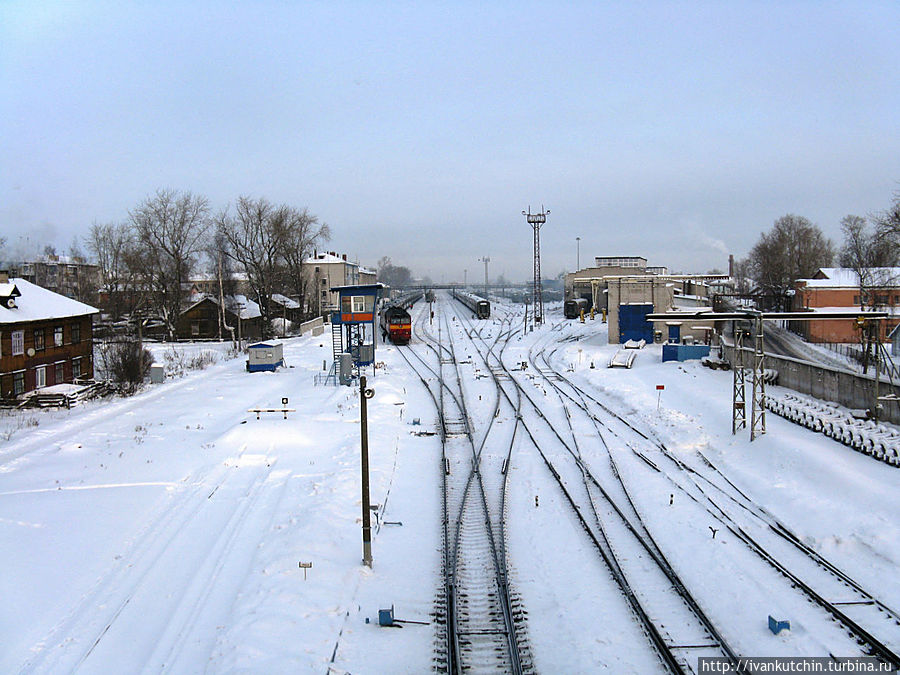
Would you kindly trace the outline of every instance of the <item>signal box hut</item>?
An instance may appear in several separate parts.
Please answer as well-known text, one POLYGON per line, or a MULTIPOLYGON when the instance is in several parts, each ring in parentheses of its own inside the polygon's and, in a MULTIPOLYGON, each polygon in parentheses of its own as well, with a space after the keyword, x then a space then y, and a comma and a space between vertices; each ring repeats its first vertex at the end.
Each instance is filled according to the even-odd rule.
POLYGON ((341 353, 348 353, 352 355, 353 365, 357 368, 373 364, 375 359, 375 338, 376 304, 383 291, 383 284, 378 283, 362 285, 342 286, 331 288, 331 292, 337 292, 339 301, 338 309, 332 316, 333 351, 335 362, 341 353))
POLYGON ((260 342, 248 346, 248 352, 247 369, 249 372, 268 371, 274 371, 279 367, 283 367, 284 363, 283 356, 283 346, 281 343, 269 342, 260 342))

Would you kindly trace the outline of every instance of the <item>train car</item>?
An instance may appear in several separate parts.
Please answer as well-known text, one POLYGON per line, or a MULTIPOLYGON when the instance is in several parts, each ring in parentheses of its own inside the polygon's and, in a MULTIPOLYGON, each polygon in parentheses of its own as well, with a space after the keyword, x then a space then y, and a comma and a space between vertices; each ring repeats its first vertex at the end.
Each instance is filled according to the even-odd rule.
POLYGON ((400 345, 404 345, 409 343, 411 336, 411 316, 405 307, 399 304, 392 304, 383 308, 380 314, 382 337, 390 340, 393 344, 400 345))
POLYGON ((586 298, 576 298, 565 301, 564 306, 564 314, 565 318, 570 319, 580 318, 582 312, 587 313, 590 309, 591 304, 586 298))
POLYGON ((384 305, 379 315, 382 334, 383 339, 387 339, 398 345, 404 345, 409 343, 411 338, 411 318, 408 309, 413 307, 415 303, 423 297, 423 292, 419 290, 405 293, 384 305))
POLYGON ((453 297, 459 301, 472 311, 477 318, 482 319, 490 318, 490 302, 487 300, 476 295, 455 289, 453 291, 453 297))

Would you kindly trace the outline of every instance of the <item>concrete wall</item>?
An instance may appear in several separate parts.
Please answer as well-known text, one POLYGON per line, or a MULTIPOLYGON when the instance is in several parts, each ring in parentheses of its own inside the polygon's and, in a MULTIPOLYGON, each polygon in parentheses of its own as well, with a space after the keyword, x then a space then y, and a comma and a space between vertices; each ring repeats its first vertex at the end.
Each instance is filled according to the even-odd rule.
MULTIPOLYGON (((875 394, 874 388, 875 380, 874 375, 867 376, 848 371, 811 363, 788 357, 766 354, 764 368, 778 370, 778 385, 853 409, 868 409, 872 407, 875 394)), ((880 420, 900 424, 900 405, 895 402, 882 402, 882 409, 878 416, 880 420)), ((879 395, 884 396, 892 393, 900 397, 900 385, 893 385, 883 377, 879 386, 879 395)), ((733 365, 733 347, 724 345, 725 357, 733 365)), ((752 365, 753 351, 744 347, 744 362, 752 365)), ((751 394, 748 389, 747 396, 748 402, 751 394)))
POLYGON ((322 316, 300 324, 300 331, 301 335, 305 334, 311 330, 314 337, 324 333, 324 322, 322 316))

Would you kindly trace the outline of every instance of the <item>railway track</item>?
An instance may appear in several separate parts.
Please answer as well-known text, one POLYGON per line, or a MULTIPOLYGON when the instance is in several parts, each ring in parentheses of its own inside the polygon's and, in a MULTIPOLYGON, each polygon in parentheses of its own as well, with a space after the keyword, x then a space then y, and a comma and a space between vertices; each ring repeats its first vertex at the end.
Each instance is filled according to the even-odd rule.
POLYGON ((532 415, 519 414, 523 430, 540 456, 627 602, 632 612, 666 670, 675 673, 693 672, 692 664, 699 655, 724 658, 736 665, 737 656, 678 577, 626 497, 625 508, 597 481, 581 458, 576 434, 572 428, 568 409, 564 409, 566 424, 551 421, 540 402, 536 401, 520 381, 522 371, 508 369, 500 353, 486 345, 481 354, 494 375, 496 384, 511 404, 514 396, 529 405, 532 415), (539 420, 550 433, 540 434, 534 420, 539 420), (573 461, 562 462, 560 449, 573 461), (555 439, 556 449, 549 448, 548 439, 555 439), (565 438, 559 430, 560 426, 567 429, 565 438))
MULTIPOLYGON (((532 361, 547 385, 555 389, 563 400, 590 414, 600 439, 613 435, 625 444, 642 465, 664 477, 673 488, 697 504, 755 555, 845 630, 861 648, 862 654, 874 657, 896 669, 900 664, 896 649, 900 642, 900 613, 886 605, 851 577, 806 544, 771 512, 755 503, 726 477, 701 451, 697 453, 702 463, 698 467, 690 466, 649 433, 645 433, 594 396, 574 384, 562 373, 552 368, 549 356, 543 351, 533 355, 532 361), (890 639, 881 639, 875 635, 887 635, 890 639)), ((612 473, 630 508, 637 514, 614 457, 607 446, 612 473)))
POLYGON ((437 411, 442 448, 443 534, 443 590, 437 603, 436 620, 443 628, 437 644, 437 667, 441 672, 531 673, 531 662, 525 642, 523 621, 509 587, 506 561, 504 504, 506 487, 505 470, 513 441, 508 442, 505 454, 495 453, 493 437, 486 452, 492 432, 492 421, 499 411, 500 399, 495 391, 493 412, 484 429, 476 429, 466 404, 467 388, 463 382, 449 315, 454 310, 446 300, 439 304, 437 335, 425 328, 421 313, 415 327, 422 347, 400 351, 428 389, 437 411))

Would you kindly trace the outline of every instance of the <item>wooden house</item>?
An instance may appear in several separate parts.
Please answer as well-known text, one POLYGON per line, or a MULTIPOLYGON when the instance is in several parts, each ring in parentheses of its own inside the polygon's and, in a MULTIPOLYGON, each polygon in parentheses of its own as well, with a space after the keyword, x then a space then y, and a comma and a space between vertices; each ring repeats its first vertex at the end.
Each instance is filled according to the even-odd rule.
POLYGON ((70 383, 79 378, 88 379, 93 378, 93 318, 99 311, 95 308, 46 289, 20 278, 10 278, 4 273, 0 273, 0 398, 12 399, 31 391, 55 384, 70 383))
MULTIPOLYGON (((177 339, 185 340, 231 339, 231 332, 225 327, 220 328, 219 315, 220 311, 218 299, 212 296, 201 296, 189 307, 180 313, 176 328, 177 339)), ((261 314, 258 305, 244 296, 239 295, 225 297, 225 324, 233 329, 235 337, 258 340, 261 335, 261 314)))

